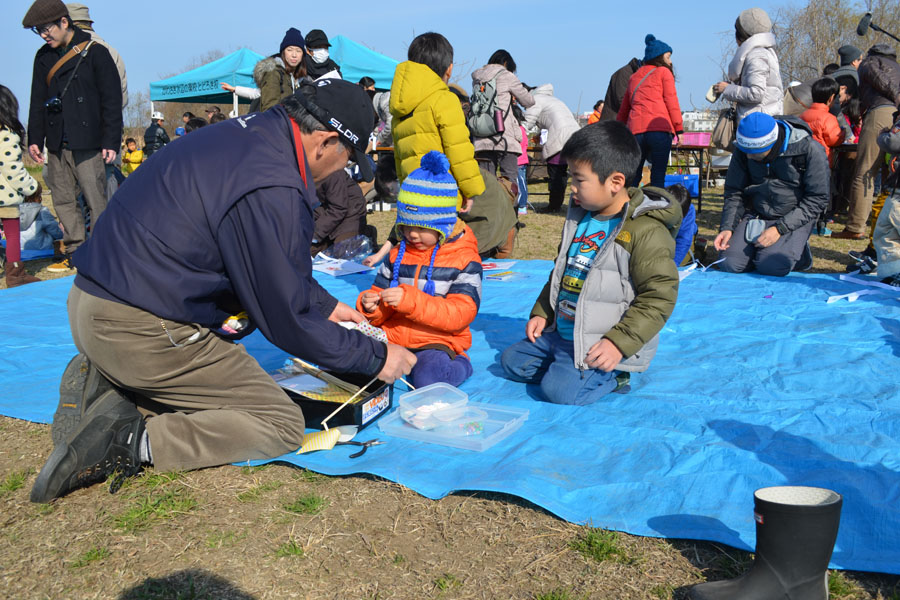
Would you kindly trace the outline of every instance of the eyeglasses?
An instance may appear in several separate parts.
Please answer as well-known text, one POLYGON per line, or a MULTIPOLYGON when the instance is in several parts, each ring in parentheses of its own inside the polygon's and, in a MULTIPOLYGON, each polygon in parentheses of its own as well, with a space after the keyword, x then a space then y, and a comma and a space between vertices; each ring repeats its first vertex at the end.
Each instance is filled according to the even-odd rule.
POLYGON ((31 29, 34 33, 40 36, 47 35, 53 27, 58 27, 61 22, 57 21, 45 25, 33 27, 31 29))

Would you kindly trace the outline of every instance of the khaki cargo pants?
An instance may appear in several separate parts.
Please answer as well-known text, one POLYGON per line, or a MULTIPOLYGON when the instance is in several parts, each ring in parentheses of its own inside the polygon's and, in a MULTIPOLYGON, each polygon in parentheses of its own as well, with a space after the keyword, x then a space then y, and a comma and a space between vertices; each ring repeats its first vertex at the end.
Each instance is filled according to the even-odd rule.
POLYGON ((301 410, 247 352, 243 346, 224 340, 205 327, 163 320, 143 310, 90 295, 73 285, 68 298, 68 313, 75 346, 90 358, 100 372, 116 384, 136 394, 138 407, 149 417, 146 422, 154 465, 164 471, 193 469, 247 460, 276 457, 299 448, 305 425, 301 410))

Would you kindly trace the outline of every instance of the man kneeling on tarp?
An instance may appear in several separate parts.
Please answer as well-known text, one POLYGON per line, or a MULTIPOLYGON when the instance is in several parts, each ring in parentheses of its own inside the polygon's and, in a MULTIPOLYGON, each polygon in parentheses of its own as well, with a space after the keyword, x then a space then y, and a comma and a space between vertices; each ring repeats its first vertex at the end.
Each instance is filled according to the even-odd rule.
POLYGON ((313 232, 314 185, 355 157, 367 179, 373 178, 364 152, 374 119, 371 102, 361 87, 335 79, 305 86, 265 113, 255 113, 204 129, 167 147, 128 178, 98 222, 92 236, 73 257, 78 273, 67 304, 74 343, 86 357, 76 357, 65 371, 53 432, 56 447, 38 476, 30 499, 44 503, 77 488, 109 477, 134 475, 147 463, 165 471, 193 469, 238 461, 276 457, 298 447, 305 429, 303 413, 241 345, 232 342, 236 327, 230 316, 246 311, 250 325, 237 335, 256 327, 277 347, 332 370, 368 374, 389 382, 410 372, 416 357, 400 346, 384 344, 333 323, 346 320, 362 321, 362 315, 331 296, 312 278, 310 248, 313 232))

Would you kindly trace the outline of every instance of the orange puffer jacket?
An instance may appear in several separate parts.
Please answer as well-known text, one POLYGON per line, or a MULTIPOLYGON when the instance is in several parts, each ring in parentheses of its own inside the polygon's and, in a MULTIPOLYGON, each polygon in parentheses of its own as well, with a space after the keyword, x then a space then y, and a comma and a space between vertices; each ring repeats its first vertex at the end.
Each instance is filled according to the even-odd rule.
MULTIPOLYGON (((451 236, 438 249, 431 278, 435 285, 435 295, 431 296, 424 292, 432 249, 418 250, 408 246, 401 260, 398 280, 405 293, 397 308, 380 303, 371 314, 363 309, 361 299, 366 292, 361 293, 357 301, 357 307, 373 325, 383 328, 390 342, 409 348, 445 346, 457 354, 464 354, 472 342, 469 326, 476 316, 480 305, 482 273, 482 267, 475 236, 467 225, 458 220, 451 236)), ((388 260, 382 263, 372 288, 366 291, 377 293, 390 286, 399 250, 399 245, 391 251, 388 260)))
POLYGON ((618 121, 625 123, 633 134, 658 131, 678 134, 683 131, 683 123, 672 72, 668 68, 649 65, 644 65, 633 74, 630 80, 617 117, 618 121))
POLYGON ((823 103, 813 103, 810 107, 799 116, 808 124, 812 132, 814 139, 824 146, 830 165, 832 157, 832 147, 842 144, 844 140, 845 134, 836 117, 830 113, 828 106, 823 103))

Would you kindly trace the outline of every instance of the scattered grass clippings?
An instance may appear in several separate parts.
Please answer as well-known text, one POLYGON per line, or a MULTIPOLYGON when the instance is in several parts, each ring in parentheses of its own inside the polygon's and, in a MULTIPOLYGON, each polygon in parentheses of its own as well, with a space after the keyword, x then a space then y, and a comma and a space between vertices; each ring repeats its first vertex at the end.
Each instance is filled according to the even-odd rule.
POLYGON ((573 600, 574 598, 570 591, 560 588, 544 593, 539 593, 534 595, 534 600, 573 600))
POLYGON ((301 469, 294 473, 292 477, 296 480, 303 481, 309 483, 317 483, 329 479, 329 476, 305 469, 301 469))
POLYGON ((279 558, 290 557, 304 557, 304 548, 294 540, 291 540, 281 546, 275 551, 275 556, 279 558))
POLYGON ((237 494, 237 499, 241 502, 253 502, 259 500, 263 494, 269 491, 273 491, 284 485, 282 481, 272 481, 254 486, 248 490, 237 494))
POLYGON ((0 483, 0 499, 23 487, 27 477, 35 471, 32 467, 27 469, 14 471, 8 474, 0 483))
POLYGON ((853 594, 858 591, 857 587, 845 577, 843 573, 839 571, 829 571, 828 576, 828 586, 829 596, 836 598, 839 598, 853 594))
POLYGON ((572 541, 570 547, 586 557, 599 562, 610 560, 618 562, 623 562, 626 558, 626 554, 618 545, 618 533, 614 531, 608 531, 597 528, 586 528, 585 532, 576 540, 572 541))
POLYGON ((316 494, 304 494, 292 502, 284 504, 283 507, 286 511, 299 514, 317 514, 321 512, 327 504, 327 500, 323 497, 316 494))
POLYGON ((651 588, 650 592, 654 597, 662 599, 667 599, 672 598, 675 589, 673 586, 664 584, 662 585, 658 585, 651 588))
POLYGON ((75 569, 84 567, 92 563, 103 560, 111 556, 111 551, 106 548, 100 547, 93 547, 79 556, 70 566, 75 569))
POLYGON ((434 582, 436 588, 441 591, 446 591, 453 588, 462 586, 462 582, 452 574, 446 573, 435 579, 434 582))
POLYGON ((243 539, 247 538, 248 534, 246 532, 239 534, 232 531, 230 532, 218 532, 210 535, 207 541, 207 547, 211 549, 215 549, 232 546, 243 539))
POLYGON ((138 498, 132 507, 113 519, 116 526, 129 532, 135 532, 149 528, 159 521, 173 519, 179 515, 190 511, 197 507, 197 502, 184 488, 160 493, 152 493, 144 497, 138 498))
POLYGON ((267 463, 262 465, 256 466, 245 466, 241 467, 241 473, 244 475, 249 475, 253 474, 269 469, 272 465, 272 463, 267 463))
POLYGON ((398 553, 399 554, 395 554, 392 560, 392 564, 397 565, 403 564, 406 560, 404 556, 403 555, 398 553))

